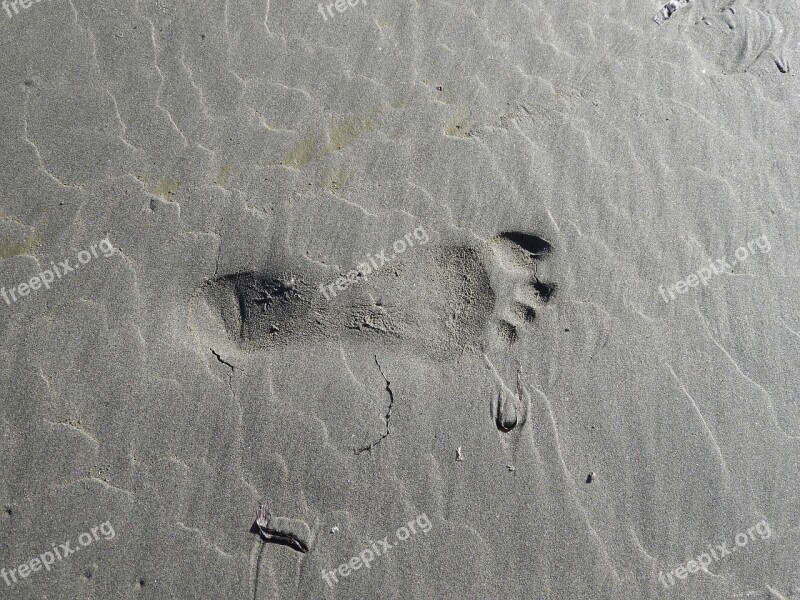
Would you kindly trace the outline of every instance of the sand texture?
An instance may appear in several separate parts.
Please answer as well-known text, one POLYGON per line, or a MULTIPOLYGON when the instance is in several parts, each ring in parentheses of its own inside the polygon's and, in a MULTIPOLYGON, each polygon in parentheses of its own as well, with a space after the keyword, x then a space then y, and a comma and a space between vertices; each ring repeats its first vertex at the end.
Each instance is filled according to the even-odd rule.
POLYGON ((174 0, 8 0, 0 5, 0 143, 4 160, 0 190, 0 598, 88 600, 495 599, 544 600, 800 600, 800 4, 795 0, 559 0, 256 0, 189 2, 174 0))

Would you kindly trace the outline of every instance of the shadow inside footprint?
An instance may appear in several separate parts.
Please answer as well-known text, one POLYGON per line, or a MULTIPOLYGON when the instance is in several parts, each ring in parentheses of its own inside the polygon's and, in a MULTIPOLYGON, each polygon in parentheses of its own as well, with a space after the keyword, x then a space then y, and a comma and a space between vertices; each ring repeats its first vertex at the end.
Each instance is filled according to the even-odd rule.
POLYGON ((250 348, 263 347, 271 342, 289 338, 292 331, 306 329, 310 322, 311 307, 310 296, 312 292, 308 286, 291 276, 266 272, 241 272, 212 279, 204 286, 203 295, 206 301, 221 320, 228 335, 242 346, 250 348))
POLYGON ((498 235, 496 239, 505 240, 517 246, 534 257, 544 257, 552 252, 552 247, 550 243, 543 239, 534 235, 517 232, 504 232, 498 235))
POLYGON ((555 292, 557 287, 555 283, 548 283, 542 282, 536 279, 531 284, 531 285, 538 295, 543 303, 547 303, 551 298, 555 292))

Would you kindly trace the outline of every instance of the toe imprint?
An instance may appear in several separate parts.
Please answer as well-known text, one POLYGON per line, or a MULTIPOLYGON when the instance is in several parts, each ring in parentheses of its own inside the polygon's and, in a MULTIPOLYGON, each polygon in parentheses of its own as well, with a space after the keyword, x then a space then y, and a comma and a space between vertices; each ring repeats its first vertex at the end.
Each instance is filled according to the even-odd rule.
POLYGON ((551 244, 539 236, 520 232, 503 232, 488 243, 497 268, 493 272, 493 286, 497 300, 494 312, 496 338, 505 345, 513 344, 519 339, 522 329, 534 322, 537 316, 537 309, 550 301, 556 290, 556 283, 542 282, 536 275, 539 262, 550 255, 553 249, 551 244))

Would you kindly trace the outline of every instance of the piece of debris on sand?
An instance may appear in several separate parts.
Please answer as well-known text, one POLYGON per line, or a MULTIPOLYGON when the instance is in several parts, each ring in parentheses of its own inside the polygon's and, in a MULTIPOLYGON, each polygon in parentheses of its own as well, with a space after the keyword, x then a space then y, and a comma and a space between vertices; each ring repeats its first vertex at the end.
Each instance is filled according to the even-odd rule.
POLYGON ((287 546, 299 552, 308 553, 311 535, 310 528, 304 521, 282 517, 272 517, 268 503, 265 498, 259 505, 253 530, 259 533, 264 541, 287 546))

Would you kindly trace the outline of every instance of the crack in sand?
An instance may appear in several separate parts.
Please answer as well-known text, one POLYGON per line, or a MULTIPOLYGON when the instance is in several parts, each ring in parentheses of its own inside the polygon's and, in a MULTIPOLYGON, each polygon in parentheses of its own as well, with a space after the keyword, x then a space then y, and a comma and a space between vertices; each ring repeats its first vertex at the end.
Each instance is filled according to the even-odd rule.
POLYGON ((386 384, 385 388, 389 395, 390 400, 387 412, 384 418, 385 422, 385 431, 378 439, 367 445, 353 451, 357 455, 358 455, 366 451, 370 451, 387 437, 391 433, 390 426, 390 422, 391 414, 394 402, 394 396, 390 386, 390 382, 386 377, 381 366, 378 361, 377 355, 375 355, 375 362, 386 384))
POLYGON ((236 394, 233 388, 232 383, 232 379, 236 369, 232 364, 224 360, 219 353, 217 353, 212 347, 210 349, 212 353, 221 364, 228 366, 232 370, 228 374, 228 386, 231 393, 235 401, 236 398, 236 394))

